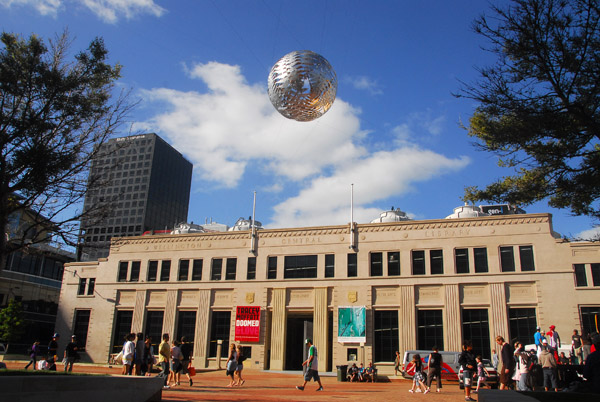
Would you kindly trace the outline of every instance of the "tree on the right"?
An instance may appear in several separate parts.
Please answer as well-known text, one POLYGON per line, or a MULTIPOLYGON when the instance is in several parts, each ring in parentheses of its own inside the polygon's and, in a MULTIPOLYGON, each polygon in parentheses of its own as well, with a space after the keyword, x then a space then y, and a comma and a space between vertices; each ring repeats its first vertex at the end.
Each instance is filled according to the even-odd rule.
POLYGON ((484 48, 497 56, 493 65, 478 68, 481 77, 473 83, 463 82, 457 96, 475 100, 478 104, 467 126, 468 134, 476 139, 475 145, 498 156, 500 166, 512 169, 510 174, 482 188, 470 187, 465 188, 464 201, 487 201, 526 205, 546 199, 551 207, 570 209, 573 214, 600 218, 600 5, 597 0, 513 0, 505 6, 492 6, 491 13, 482 15, 473 22, 474 31, 486 38, 488 46, 484 48))

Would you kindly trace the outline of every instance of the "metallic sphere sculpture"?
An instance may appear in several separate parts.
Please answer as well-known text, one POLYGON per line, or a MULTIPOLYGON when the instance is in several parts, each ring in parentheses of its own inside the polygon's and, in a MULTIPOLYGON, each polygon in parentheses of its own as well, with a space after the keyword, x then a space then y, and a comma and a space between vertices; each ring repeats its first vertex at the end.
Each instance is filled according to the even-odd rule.
POLYGON ((271 102, 277 111, 285 117, 299 121, 311 121, 321 116, 329 110, 335 100, 337 88, 337 78, 335 72, 328 61, 320 55, 311 51, 305 50, 291 52, 280 59, 271 69, 268 80, 268 92, 271 102))

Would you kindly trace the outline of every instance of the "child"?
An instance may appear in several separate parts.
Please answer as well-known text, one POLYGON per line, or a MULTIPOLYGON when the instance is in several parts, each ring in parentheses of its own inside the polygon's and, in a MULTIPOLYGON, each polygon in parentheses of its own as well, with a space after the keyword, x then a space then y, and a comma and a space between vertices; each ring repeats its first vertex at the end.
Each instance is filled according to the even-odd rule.
POLYGON ((424 383, 425 379, 423 372, 423 367, 421 359, 419 354, 415 354, 412 361, 407 369, 408 372, 412 366, 414 366, 414 370, 413 383, 412 388, 408 391, 413 394, 416 390, 417 385, 419 391, 425 392, 426 388, 424 383))
POLYGON ((482 357, 478 355, 476 358, 477 364, 477 375, 478 377, 476 391, 475 389, 474 393, 478 393, 481 384, 482 382, 485 386, 489 386, 489 385, 486 381, 486 379, 489 375, 489 373, 483 364, 482 359, 482 357))

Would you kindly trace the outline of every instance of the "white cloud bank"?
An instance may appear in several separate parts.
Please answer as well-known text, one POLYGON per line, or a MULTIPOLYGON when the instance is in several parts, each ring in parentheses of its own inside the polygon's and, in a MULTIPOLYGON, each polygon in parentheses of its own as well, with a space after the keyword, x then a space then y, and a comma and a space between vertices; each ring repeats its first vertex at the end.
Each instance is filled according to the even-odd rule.
POLYGON ((392 196, 399 196, 411 190, 413 183, 423 181, 464 168, 470 162, 466 156, 452 159, 410 144, 407 137, 401 144, 391 145, 388 149, 371 152, 363 143, 368 134, 360 129, 359 111, 343 100, 337 99, 330 111, 313 122, 301 123, 286 119, 277 113, 270 103, 264 85, 252 85, 247 83, 239 67, 214 62, 193 65, 188 71, 190 77, 204 82, 209 90, 205 93, 159 88, 141 91, 146 102, 159 105, 164 111, 140 124, 140 128, 154 131, 168 137, 174 147, 180 150, 191 160, 202 179, 224 187, 235 188, 242 179, 249 163, 259 165, 263 174, 272 177, 272 190, 282 188, 282 183, 295 184, 301 189, 297 195, 275 206, 269 227, 292 227, 310 225, 337 224, 349 222, 350 183, 355 183, 355 220, 359 222, 369 221, 379 215, 380 210, 367 205, 392 196))
POLYGON ((41 15, 46 15, 56 17, 62 8, 77 6, 82 6, 88 9, 98 16, 103 22, 114 24, 123 16, 127 19, 131 19, 141 14, 149 14, 160 17, 166 10, 154 3, 154 0, 0 0, 0 5, 8 8, 18 6, 24 6, 31 7, 38 11, 41 15))

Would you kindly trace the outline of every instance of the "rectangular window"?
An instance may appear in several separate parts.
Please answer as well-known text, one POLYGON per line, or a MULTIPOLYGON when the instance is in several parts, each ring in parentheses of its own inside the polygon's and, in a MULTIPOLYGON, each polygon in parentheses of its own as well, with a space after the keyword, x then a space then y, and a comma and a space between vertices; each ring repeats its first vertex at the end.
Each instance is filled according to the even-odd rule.
POLYGON ((212 281, 216 281, 221 280, 222 276, 222 259, 220 258, 216 258, 212 260, 211 273, 211 279, 212 281))
POLYGON ((75 320, 73 330, 73 335, 75 335, 77 340, 78 350, 81 351, 85 351, 85 349, 87 342, 89 323, 91 310, 75 310, 75 320))
POLYGON ((380 311, 376 310, 374 313, 374 362, 394 362, 395 351, 398 350, 399 343, 398 310, 392 310, 380 311))
POLYGON ((196 311, 180 311, 178 315, 176 337, 175 339, 180 340, 184 337, 186 338, 186 342, 193 344, 195 338, 196 318, 196 311))
POLYGON ((123 350, 124 339, 125 335, 131 333, 132 320, 133 316, 133 311, 129 310, 121 310, 117 312, 115 322, 111 352, 112 353, 118 353, 123 350))
POLYGON ((580 307, 582 333, 586 333, 591 334, 597 331, 597 321, 600 314, 600 306, 591 306, 589 307, 580 307))
POLYGON ((443 313, 441 309, 434 310, 417 310, 417 331, 418 335, 417 342, 417 349, 426 350, 430 350, 436 345, 440 350, 444 350, 443 331, 443 313))
POLYGON ((139 261, 132 261, 131 265, 130 280, 131 282, 135 282, 139 281, 140 271, 141 262, 139 261))
POLYGON ((226 267, 225 280, 235 280, 236 278, 237 258, 227 258, 226 263, 226 267))
POLYGON ((87 295, 91 295, 90 296, 94 295, 95 287, 95 278, 89 278, 88 288, 87 291, 87 295))
POLYGON ((463 309, 462 314, 463 318, 463 322, 462 326, 463 330, 463 340, 470 340, 473 344, 473 350, 476 351, 484 358, 491 359, 490 341, 489 328, 488 309, 463 309))
POLYGON ((277 275, 277 258, 276 256, 272 256, 268 258, 268 264, 267 279, 276 279, 277 275))
POLYGON ((465 274, 469 273, 469 264, 468 249, 455 249, 455 268, 457 274, 465 274))
POLYGON ((398 276, 401 274, 400 267, 399 252, 389 252, 387 253, 388 265, 388 276, 398 276))
POLYGON ((183 259, 179 261, 178 281, 187 281, 189 276, 189 260, 185 259, 183 259))
POLYGON ((119 263, 118 278, 117 280, 120 282, 124 282, 127 280, 128 266, 129 263, 127 261, 123 261, 119 263))
POLYGON ((591 266, 592 280, 593 286, 600 286, 600 264, 596 263, 592 263, 591 266))
POLYGON ((432 275, 441 274, 443 274, 443 250, 430 250, 430 270, 432 275))
MULTIPOLYGON (((146 336, 152 336, 152 344, 159 345, 162 340, 163 329, 164 311, 146 311, 146 323, 144 332, 146 336)), ((158 354, 158 349, 156 345, 154 348, 156 354, 158 354)))
POLYGON ((370 253, 370 276, 382 276, 383 274, 383 270, 382 253, 380 252, 373 252, 375 253, 370 253))
POLYGON ((157 281, 157 277, 158 261, 149 261, 148 266, 148 270, 147 281, 157 281))
POLYGON ((412 275, 425 275, 426 271, 425 270, 425 252, 422 250, 411 250, 412 262, 412 275))
POLYGON ((256 257, 248 257, 247 276, 247 280, 252 280, 256 279, 256 257))
POLYGON ((536 331, 537 321, 535 308, 509 308, 508 315, 509 313, 509 323, 510 339, 516 339, 523 343, 523 345, 533 344, 535 343, 533 335, 536 331))
POLYGON ((203 260, 201 259, 195 259, 193 260, 192 271, 192 281, 200 281, 202 278, 203 260))
POLYGON ((535 271, 533 248, 530 244, 529 246, 519 246, 519 250, 521 267, 521 271, 535 271))
MULTIPOLYGON (((231 311, 213 311, 212 315, 210 332, 209 357, 216 357, 217 347, 217 340, 222 340, 224 345, 229 345, 229 341, 231 318, 231 311)), ((227 358, 229 350, 229 347, 222 347, 221 356, 223 358, 227 358)))
POLYGON ((585 268, 585 264, 575 264, 574 266, 575 278, 575 282, 577 287, 587 287, 587 278, 585 268))
POLYGON ((160 282, 161 281, 169 281, 170 277, 170 274, 171 260, 163 260, 161 264, 160 282))
POLYGON ((317 278, 317 255, 306 255, 304 256, 284 256, 284 279, 309 278, 317 278))
POLYGON ((357 277, 357 255, 356 253, 352 253, 347 255, 348 259, 347 260, 347 276, 350 277, 357 277))
POLYGON ((512 246, 506 246, 504 247, 500 247, 500 252, 501 272, 515 272, 514 252, 512 246))
POLYGON ((77 295, 85 295, 85 291, 87 279, 85 278, 80 278, 79 280, 79 284, 78 288, 77 295))
POLYGON ((484 246, 483 248, 474 248, 474 257, 475 273, 488 273, 488 267, 487 250, 484 246))
POLYGON ((333 254, 326 254, 325 257, 325 277, 327 278, 331 278, 335 276, 335 255, 333 254))

